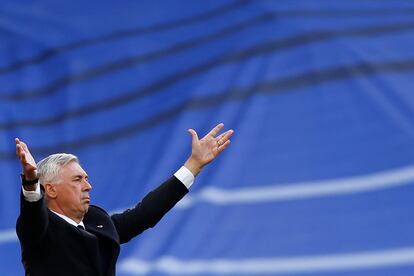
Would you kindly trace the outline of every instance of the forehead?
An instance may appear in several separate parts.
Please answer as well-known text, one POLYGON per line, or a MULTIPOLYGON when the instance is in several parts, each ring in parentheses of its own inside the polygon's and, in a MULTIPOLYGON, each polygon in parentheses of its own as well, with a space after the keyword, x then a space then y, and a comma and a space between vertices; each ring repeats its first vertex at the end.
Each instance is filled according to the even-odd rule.
POLYGON ((61 168, 61 172, 63 175, 70 176, 83 175, 87 175, 87 174, 83 169, 77 162, 73 161, 70 162, 61 168))

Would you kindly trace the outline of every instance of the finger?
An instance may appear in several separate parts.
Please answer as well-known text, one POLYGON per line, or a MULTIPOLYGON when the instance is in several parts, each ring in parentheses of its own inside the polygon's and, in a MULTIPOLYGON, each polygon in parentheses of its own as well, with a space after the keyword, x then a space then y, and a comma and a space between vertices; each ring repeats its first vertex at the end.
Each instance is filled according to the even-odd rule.
POLYGON ((16 152, 16 154, 19 146, 20 146, 20 142, 19 138, 15 138, 16 152))
POLYGON ((15 138, 16 147, 18 145, 20 145, 23 151, 24 150, 26 152, 28 152, 29 151, 27 146, 25 142, 24 144, 24 142, 19 140, 19 138, 15 138))
POLYGON ((224 126, 224 125, 225 124, 221 123, 219 124, 210 131, 206 136, 208 136, 215 137, 224 126))
POLYGON ((223 151, 230 145, 231 141, 232 140, 227 140, 225 143, 218 147, 218 153, 221 153, 223 151))
POLYGON ((25 151, 23 149, 21 145, 21 144, 16 144, 16 154, 18 155, 22 155, 20 154, 25 151))
POLYGON ((216 137, 217 142, 218 141, 224 137, 225 133, 222 134, 216 137))
POLYGON ((22 145, 17 145, 16 149, 16 153, 18 157, 22 163, 26 162, 26 154, 24 150, 21 146, 22 145))
POLYGON ((27 161, 26 154, 23 150, 20 156, 20 159, 22 163, 27 163, 27 161))
POLYGON ((192 144, 196 143, 199 139, 197 134, 195 130, 193 129, 188 129, 188 131, 190 134, 192 138, 192 144))
POLYGON ((25 152, 29 152, 28 148, 26 144, 27 143, 25 143, 21 141, 20 142, 20 143, 22 147, 25 152))
POLYGON ((15 142, 16 150, 17 148, 20 144, 20 140, 17 138, 15 138, 15 142))
POLYGON ((234 130, 231 129, 227 131, 218 137, 217 142, 220 145, 224 144, 234 133, 234 130))

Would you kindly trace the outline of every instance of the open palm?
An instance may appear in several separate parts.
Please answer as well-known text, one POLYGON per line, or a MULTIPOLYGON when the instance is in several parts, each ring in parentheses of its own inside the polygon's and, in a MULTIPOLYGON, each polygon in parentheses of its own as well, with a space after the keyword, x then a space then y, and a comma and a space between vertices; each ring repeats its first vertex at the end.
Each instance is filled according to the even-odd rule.
POLYGON ((23 171, 24 174, 27 180, 32 180, 36 178, 37 176, 37 167, 36 163, 27 146, 25 143, 16 138, 15 140, 16 146, 16 153, 20 161, 23 171))
POLYGON ((192 137, 192 153, 190 159, 186 162, 185 166, 189 168, 193 173, 195 175, 206 165, 215 159, 221 152, 227 148, 230 143, 229 138, 233 135, 234 131, 233 130, 229 130, 220 135, 216 137, 216 136, 225 125, 221 123, 215 127, 206 135, 200 140, 195 130, 189 128, 189 132, 192 137))

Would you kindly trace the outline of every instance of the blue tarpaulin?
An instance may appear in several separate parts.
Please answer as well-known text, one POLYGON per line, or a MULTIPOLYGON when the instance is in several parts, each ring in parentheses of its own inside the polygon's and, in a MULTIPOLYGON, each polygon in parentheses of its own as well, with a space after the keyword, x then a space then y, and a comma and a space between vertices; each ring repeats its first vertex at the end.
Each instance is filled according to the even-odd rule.
POLYGON ((93 185, 92 203, 114 212, 133 206, 147 193, 176 171, 191 153, 191 141, 187 128, 195 128, 201 137, 220 121, 235 131, 231 146, 198 176, 188 195, 156 226, 122 246, 116 275, 166 274, 241 275, 414 275, 414 1, 274 1, 270 0, 246 1, 50 1, 1 1, 0 6, 0 197, 0 275, 23 275, 19 245, 15 232, 15 223, 19 212, 20 166, 15 154, 14 138, 18 137, 27 142, 37 161, 55 152, 69 152, 78 156, 93 185))

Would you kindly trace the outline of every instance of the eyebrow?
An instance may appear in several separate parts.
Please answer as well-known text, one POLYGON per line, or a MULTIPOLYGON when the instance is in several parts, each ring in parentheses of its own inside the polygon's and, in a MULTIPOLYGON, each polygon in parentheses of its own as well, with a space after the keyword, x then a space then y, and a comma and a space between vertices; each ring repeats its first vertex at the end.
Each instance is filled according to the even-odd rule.
POLYGON ((72 179, 81 178, 85 178, 83 177, 88 178, 89 178, 88 175, 83 176, 85 175, 76 175, 72 177, 72 179))

